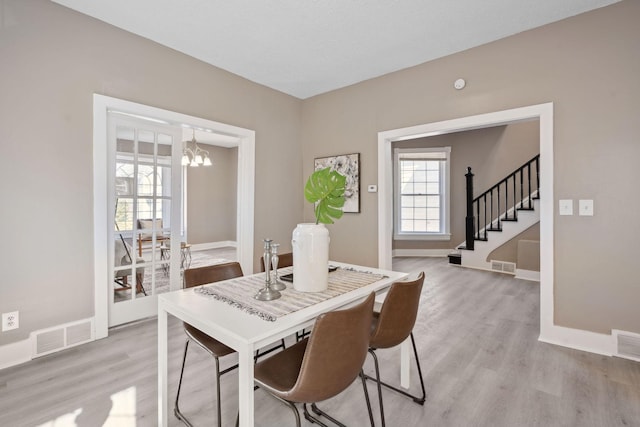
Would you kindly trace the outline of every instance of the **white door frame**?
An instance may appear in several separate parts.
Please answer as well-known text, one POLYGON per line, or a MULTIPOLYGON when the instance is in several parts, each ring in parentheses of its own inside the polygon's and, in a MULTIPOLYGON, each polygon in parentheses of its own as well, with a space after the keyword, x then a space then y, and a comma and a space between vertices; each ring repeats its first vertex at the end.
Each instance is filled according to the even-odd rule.
POLYGON ((103 338, 108 335, 108 293, 110 289, 108 281, 108 215, 108 190, 110 184, 107 179, 107 114, 110 109, 157 120, 163 123, 178 125, 182 124, 210 129, 214 132, 237 138, 238 156, 237 209, 238 218, 236 236, 238 244, 237 255, 243 271, 253 272, 254 222, 255 155, 255 131, 145 105, 97 94, 93 95, 93 162, 94 258, 94 281, 95 339, 103 338))
POLYGON ((540 132, 540 269, 540 341, 556 341, 550 338, 557 331, 554 322, 554 216, 553 173, 553 102, 489 113, 380 132, 378 134, 378 266, 382 269, 392 269, 393 202, 392 142, 497 126, 524 121, 539 120, 540 132))

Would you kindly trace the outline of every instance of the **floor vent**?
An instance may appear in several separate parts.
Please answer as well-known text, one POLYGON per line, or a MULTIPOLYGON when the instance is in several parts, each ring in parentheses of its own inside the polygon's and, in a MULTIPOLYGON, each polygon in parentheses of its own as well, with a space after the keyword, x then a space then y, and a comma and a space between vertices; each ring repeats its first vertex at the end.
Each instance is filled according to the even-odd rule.
POLYGON ((68 348, 94 340, 93 329, 93 319, 87 319, 80 321, 66 324, 55 327, 37 331, 32 333, 33 341, 33 358, 56 352, 68 348))
POLYGON ((617 356, 637 361, 640 361, 640 334, 623 331, 615 330, 613 332, 616 339, 617 356))
POLYGON ((515 274, 516 270, 516 264, 511 262, 507 262, 491 260, 491 270, 494 271, 507 273, 511 274, 515 274))

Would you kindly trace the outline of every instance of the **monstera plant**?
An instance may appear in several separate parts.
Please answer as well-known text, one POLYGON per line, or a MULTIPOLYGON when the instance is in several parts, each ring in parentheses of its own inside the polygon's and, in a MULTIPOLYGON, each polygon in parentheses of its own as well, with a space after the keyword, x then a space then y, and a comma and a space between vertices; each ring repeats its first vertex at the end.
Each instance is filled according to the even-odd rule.
POLYGON ((304 192, 306 200, 316 205, 314 209, 316 220, 316 224, 334 224, 333 219, 338 219, 342 217, 343 213, 342 209, 345 203, 345 193, 346 177, 336 171, 332 171, 330 167, 320 169, 311 174, 305 186, 304 192))

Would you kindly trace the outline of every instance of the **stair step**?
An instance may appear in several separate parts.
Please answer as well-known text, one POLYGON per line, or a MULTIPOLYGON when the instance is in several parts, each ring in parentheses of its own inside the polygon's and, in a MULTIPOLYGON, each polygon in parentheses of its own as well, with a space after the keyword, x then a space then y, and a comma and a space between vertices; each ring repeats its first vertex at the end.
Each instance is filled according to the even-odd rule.
POLYGON ((520 207, 516 209, 519 211, 533 211, 535 210, 532 206, 531 208, 527 207, 520 207))
POLYGON ((502 232, 502 228, 498 228, 490 227, 492 228, 488 228, 485 230, 489 231, 493 231, 502 232))
POLYGON ((501 221, 513 222, 517 222, 517 218, 505 218, 501 219, 501 221))
POLYGON ((475 237, 474 240, 479 241, 488 241, 488 238, 480 237, 475 237))
POLYGON ((461 254, 449 254, 448 256, 450 264, 461 265, 461 254))

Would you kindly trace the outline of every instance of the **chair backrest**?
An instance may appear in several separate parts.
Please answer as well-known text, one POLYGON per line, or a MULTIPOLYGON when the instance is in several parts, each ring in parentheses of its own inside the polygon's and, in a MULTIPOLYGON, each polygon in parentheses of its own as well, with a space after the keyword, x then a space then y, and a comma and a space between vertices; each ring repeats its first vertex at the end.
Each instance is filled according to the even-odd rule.
POLYGON ((114 266, 116 267, 126 265, 130 265, 132 262, 132 248, 124 239, 116 238, 114 242, 114 266))
POLYGON ((376 315, 375 327, 372 333, 370 341, 370 346, 374 348, 389 348, 397 345, 403 342, 411 333, 415 324, 421 292, 424 280, 424 272, 421 272, 416 280, 397 282, 393 283, 386 296, 379 314, 376 315))
POLYGON ((154 222, 157 235, 160 236, 162 235, 163 222, 162 219, 155 219, 157 220, 149 219, 138 219, 137 221, 139 230, 148 230, 146 231, 141 231, 140 237, 143 239, 151 239, 153 234, 154 222))
POLYGON ((185 288, 188 288, 200 285, 229 279, 243 276, 242 268, 238 262, 229 262, 227 263, 219 264, 208 266, 186 269, 184 272, 184 278, 185 288))
MULTIPOLYGON (((293 266, 293 253, 285 253, 281 254, 278 254, 278 268, 281 268, 293 266)), ((265 272, 264 256, 260 258, 260 264, 261 272, 265 272)))
POLYGON ((365 301, 351 308, 322 314, 317 318, 307 344, 296 383, 289 393, 287 399, 300 402, 318 402, 334 396, 346 389, 357 377, 362 368, 368 349, 375 294, 373 292, 365 301))

